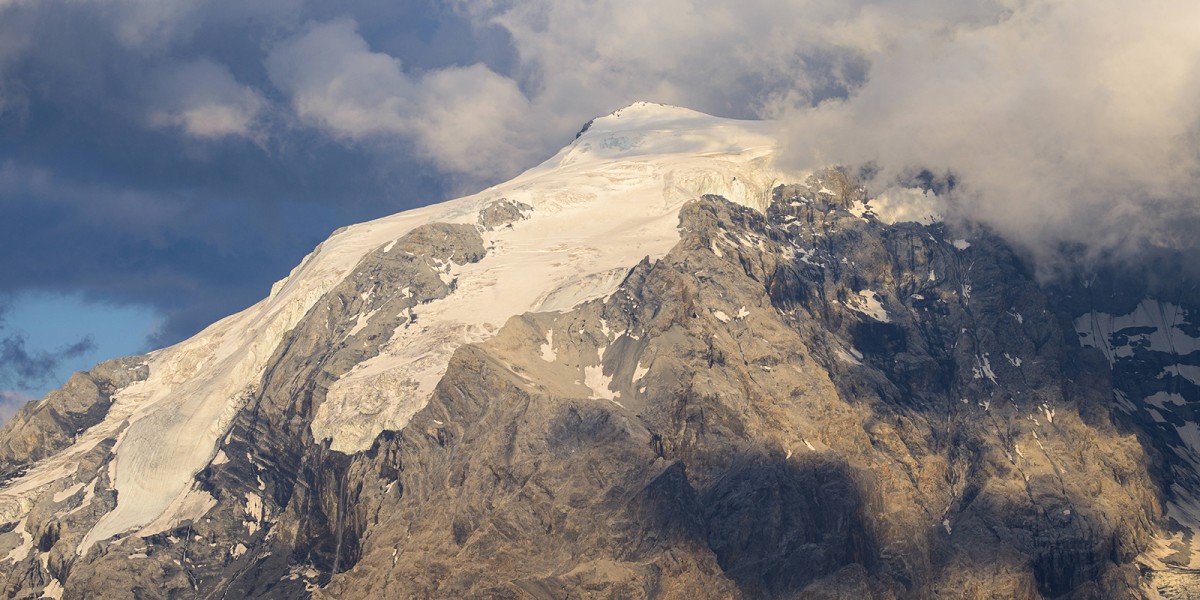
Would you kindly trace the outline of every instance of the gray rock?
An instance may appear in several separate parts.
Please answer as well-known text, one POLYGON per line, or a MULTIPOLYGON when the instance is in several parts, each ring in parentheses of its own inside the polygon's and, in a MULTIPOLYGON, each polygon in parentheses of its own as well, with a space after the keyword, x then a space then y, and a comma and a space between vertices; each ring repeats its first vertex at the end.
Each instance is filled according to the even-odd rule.
MULTIPOLYGON (((8 596, 36 596, 53 581, 63 582, 66 597, 827 598, 1124 598, 1150 595, 1135 560, 1161 526, 1161 499, 1145 444, 1110 411, 1113 382, 1108 363, 1077 343, 1068 314, 1003 243, 985 231, 951 231, 946 225, 888 224, 849 213, 866 195, 844 172, 826 170, 802 185, 779 187, 765 215, 710 196, 691 202, 680 212, 680 243, 665 257, 633 266, 615 293, 569 310, 514 316, 491 340, 458 348, 428 404, 400 431, 383 431, 368 451, 346 456, 311 436, 309 427, 331 383, 380 350, 391 330, 411 324, 412 306, 455 293, 444 265, 479 260, 487 253, 476 226, 437 224, 419 228, 370 254, 287 335, 220 446, 224 457, 197 475, 195 484, 217 500, 204 517, 159 534, 116 536, 77 556, 78 541, 116 501, 106 474, 112 442, 99 446, 74 476, 41 493, 25 521, 0 532, 0 550, 18 548, 28 534, 37 547, 0 570, 8 596), (969 235, 972 246, 960 250, 949 241, 969 235)), ((529 208, 498 201, 478 227, 503 227, 529 208)), ((73 396, 80 406, 95 404, 87 392, 73 396)))
POLYGON ((354 457, 350 472, 377 473, 381 481, 347 502, 359 512, 361 556, 349 571, 333 576, 324 596, 557 597, 1053 597, 1067 595, 1124 598, 1137 593, 1136 556, 1159 510, 1140 445, 1108 423, 1104 391, 1063 385, 1075 350, 1052 318, 1031 319, 1015 328, 993 313, 994 307, 1023 299, 1025 312, 1040 315, 1045 303, 1033 280, 996 240, 981 242, 969 257, 922 227, 884 227, 832 209, 811 229, 710 198, 688 205, 681 216, 682 241, 664 260, 637 266, 614 296, 562 314, 531 315, 512 321, 491 342, 459 349, 432 402, 400 434, 383 436, 371 452, 354 457), (995 379, 975 376, 983 356, 1020 352, 1036 368, 992 367, 995 379), (851 306, 854 293, 874 289, 890 320, 879 323, 851 306), (540 349, 550 329, 571 334, 554 336, 555 362, 544 361, 540 349), (588 371, 598 366, 606 384, 589 390, 588 371), (790 249, 811 249, 807 260, 789 260, 790 249), (968 274, 976 284, 969 300, 962 293, 968 274), (862 359, 838 358, 857 345, 862 359), (1043 404, 1054 407, 1053 422, 1042 418, 1043 404), (929 283, 930 266, 947 274, 929 283), (914 293, 932 301, 914 306, 914 293))
POLYGON ((27 466, 70 445, 77 436, 104 419, 115 393, 134 382, 145 379, 149 375, 142 356, 115 359, 99 364, 89 371, 73 374, 61 388, 51 392, 44 399, 24 405, 0 431, 0 480, 11 479, 27 466))
POLYGON ((479 212, 478 224, 486 230, 491 231, 503 227, 508 226, 517 221, 526 219, 529 212, 533 210, 532 206, 518 201, 513 201, 506 199, 500 199, 490 203, 479 212))

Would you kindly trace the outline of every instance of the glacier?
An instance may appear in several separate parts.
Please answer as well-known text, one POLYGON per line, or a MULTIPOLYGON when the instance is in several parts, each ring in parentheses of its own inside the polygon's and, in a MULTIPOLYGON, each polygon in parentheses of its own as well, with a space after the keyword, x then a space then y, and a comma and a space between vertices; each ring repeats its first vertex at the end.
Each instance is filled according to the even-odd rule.
POLYGON ((806 174, 781 171, 774 162, 780 144, 775 123, 718 118, 680 107, 639 102, 592 121, 573 142, 549 159, 509 181, 468 196, 341 229, 314 250, 260 302, 203 330, 191 339, 147 355, 148 377, 117 392, 105 421, 87 430, 72 446, 32 468, 0 492, 0 516, 15 520, 28 508, 30 496, 77 468, 80 457, 107 437, 118 436, 109 474, 119 495, 115 509, 102 517, 77 549, 84 554, 94 542, 131 530, 146 535, 167 529, 179 520, 200 518, 214 502, 206 492, 193 488, 194 475, 217 458, 217 445, 263 375, 266 364, 286 334, 371 251, 388 246, 415 227, 432 222, 476 224, 482 211, 500 199, 531 206, 528 218, 483 234, 489 253, 477 263, 439 265, 446 281, 455 281, 455 293, 416 308, 422 327, 396 328, 380 354, 359 364, 331 387, 310 428, 315 439, 328 440, 333 450, 349 453, 364 450, 381 431, 400 429, 426 402, 455 348, 491 337, 510 317, 530 311, 564 310, 614 291, 626 271, 643 258, 658 259, 678 241, 678 212, 687 200, 711 193, 762 211, 778 182, 803 180, 806 174))

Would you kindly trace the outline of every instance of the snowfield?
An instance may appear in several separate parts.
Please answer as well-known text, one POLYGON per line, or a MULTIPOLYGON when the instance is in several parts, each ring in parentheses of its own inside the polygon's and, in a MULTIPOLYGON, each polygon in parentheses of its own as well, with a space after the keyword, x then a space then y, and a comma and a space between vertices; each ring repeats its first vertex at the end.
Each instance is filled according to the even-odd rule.
MULTIPOLYGON (((105 420, 82 435, 72 447, 40 463, 0 492, 0 518, 17 521, 28 509, 28 497, 75 469, 81 455, 107 437, 119 436, 109 474, 119 495, 116 509, 102 517, 77 549, 83 554, 95 542, 123 532, 159 532, 184 519, 199 519, 213 504, 212 498, 191 486, 196 473, 217 458, 217 447, 236 414, 252 396, 276 347, 325 294, 345 278, 367 252, 389 245, 416 226, 433 222, 476 223, 481 209, 502 198, 531 205, 529 218, 483 235, 488 253, 479 263, 451 266, 446 274, 458 283, 450 296, 415 308, 421 327, 397 328, 379 355, 360 364, 332 386, 311 427, 315 439, 329 439, 333 448, 347 453, 366 449, 382 429, 400 429, 425 403, 457 346, 488 338, 510 317, 530 311, 563 310, 612 292, 632 266, 645 257, 660 258, 678 241, 677 214, 684 203, 702 194, 719 194, 732 201, 763 210, 776 183, 804 180, 804 174, 781 173, 772 164, 779 145, 773 122, 723 119, 676 107, 638 103, 593 121, 583 134, 549 160, 510 181, 465 197, 345 228, 320 245, 260 302, 211 326, 189 340, 148 355, 150 378, 119 391, 105 420)), ((607 386, 596 385, 602 398, 607 386)))

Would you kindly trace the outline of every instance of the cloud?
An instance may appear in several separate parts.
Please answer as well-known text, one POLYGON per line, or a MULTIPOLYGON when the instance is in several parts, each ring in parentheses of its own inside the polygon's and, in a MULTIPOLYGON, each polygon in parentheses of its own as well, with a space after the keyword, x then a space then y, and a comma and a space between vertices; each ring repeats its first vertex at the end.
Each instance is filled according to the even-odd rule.
POLYGON ((503 27, 510 33, 522 63, 513 74, 544 114, 567 114, 577 117, 579 110, 607 112, 638 99, 680 104, 717 115, 755 117, 769 100, 778 96, 815 99, 844 95, 864 74, 865 66, 853 36, 844 35, 835 24, 854 15, 860 3, 825 0, 785 3, 751 0, 735 4, 678 0, 649 3, 627 0, 591 3, 532 0, 523 2, 487 1, 460 2, 456 5, 476 23, 503 27))
MULTIPOLYGON (((263 61, 266 49, 304 29, 305 15, 323 9, 274 0, 247 4, 225 0, 183 2, 126 32, 119 24, 139 7, 138 2, 51 0, 0 4, 0 215, 0 294, 34 291, 83 294, 104 302, 154 307, 166 318, 156 342, 174 343, 221 317, 252 304, 332 230, 448 197, 446 178, 407 143, 351 144, 288 118, 291 102, 270 83, 263 61)), ((344 4, 387 24, 390 33, 415 2, 344 4)), ((404 46, 413 64, 437 64, 442 58, 420 41, 424 26, 405 24, 410 42, 404 46)))
POLYGON ((264 109, 266 102, 258 92, 237 82, 226 67, 207 59, 200 59, 179 63, 172 63, 160 68, 151 78, 149 95, 151 104, 149 119, 152 125, 160 127, 180 127, 189 135, 200 138, 214 138, 232 135, 249 136, 254 119, 264 109))
POLYGON ((400 61, 386 54, 371 51, 366 41, 358 35, 355 22, 346 18, 326 23, 313 25, 307 30, 284 41, 270 52, 265 62, 271 81, 289 96, 297 116, 304 121, 323 127, 338 135, 353 138, 392 133, 402 133, 409 127, 408 120, 416 87, 402 71, 400 61))
MULTIPOLYGON (((224 164, 242 161, 251 174, 271 180, 271 164, 256 173, 251 169, 262 164, 228 148, 198 184, 191 181, 202 172, 180 173, 179 187, 196 186, 186 192, 170 187, 155 189, 154 183, 127 184, 69 176, 22 161, 0 161, 0 211, 7 216, 0 221, 0 295, 26 290, 63 293, 83 292, 90 298, 112 304, 155 307, 166 319, 158 341, 171 344, 219 318, 254 302, 324 236, 338 217, 327 209, 302 202, 278 206, 246 199, 255 187, 266 185, 224 164), (213 188, 207 179, 230 186, 213 188)), ((324 171, 314 168, 312 184, 303 174, 296 175, 297 184, 277 189, 292 190, 301 198, 302 186, 312 185, 310 192, 329 193, 328 185, 338 186, 344 180, 332 175, 327 182, 319 179, 324 171)), ((174 173, 169 154, 166 161, 147 160, 162 174, 174 173)), ((347 212, 353 211, 358 190, 344 189, 347 212)), ((25 323, 23 327, 31 332, 37 323, 25 323)))
POLYGON ((869 46, 870 76, 846 98, 831 100, 814 108, 804 104, 775 108, 787 121, 790 161, 800 166, 871 163, 879 168, 876 187, 883 187, 921 169, 953 173, 959 185, 950 200, 959 217, 985 222, 1039 256, 1049 267, 1063 243, 1086 247, 1092 256, 1134 256, 1148 248, 1195 248, 1200 204, 1200 102, 1200 5, 1168 0, 1149 0, 1134 9, 1112 0, 1084 2, 1039 1, 1012 3, 990 20, 954 20, 939 16, 923 24, 879 6, 875 17, 863 17, 857 27, 871 32, 870 21, 885 23, 869 46))
POLYGON ((8 331, 6 317, 11 311, 11 300, 0 296, 0 422, 6 421, 11 414, 9 405, 26 396, 18 392, 5 390, 5 388, 16 388, 27 389, 39 387, 54 376, 54 370, 62 361, 81 356, 94 349, 95 345, 91 337, 85 337, 74 343, 63 346, 53 351, 31 351, 26 348, 25 338, 21 333, 8 331))
POLYGON ((400 136, 411 140, 419 154, 449 173, 473 173, 478 181, 510 174, 534 159, 541 146, 530 147, 525 127, 531 123, 527 101, 511 79, 500 76, 481 63, 437 69, 421 73, 405 72, 403 62, 385 53, 373 51, 358 32, 356 23, 345 18, 317 24, 275 46, 265 61, 271 81, 291 99, 293 109, 301 122, 321 128, 340 138, 358 141, 400 136))
POLYGON ((866 76, 867 63, 851 35, 820 23, 814 16, 833 21, 854 15, 855 6, 830 0, 794 5, 758 0, 731 7, 718 3, 678 0, 649 4, 628 0, 599 3, 567 3, 538 0, 526 2, 451 2, 475 36, 488 40, 508 39, 516 56, 492 68, 483 56, 474 62, 429 68, 418 67, 371 45, 360 30, 365 23, 348 17, 312 22, 272 47, 264 63, 271 82, 288 99, 298 120, 350 143, 404 138, 415 153, 449 176, 469 176, 478 185, 494 183, 554 153, 585 121, 640 99, 685 105, 719 115, 758 117, 779 98, 818 100, 844 96, 866 76))
POLYGON ((782 118, 789 166, 870 165, 876 170, 873 191, 899 197, 893 186, 924 170, 952 174, 957 184, 949 200, 954 218, 983 221, 1038 257, 1047 269, 1063 245, 1082 246, 1093 259, 1116 256, 1132 260, 1146 250, 1198 248, 1193 232, 1200 224, 1200 150, 1200 6, 1172 0, 1149 0, 1133 10, 1119 1, 1001 0, 967 3, 950 0, 875 0, 723 3, 671 0, 649 4, 625 0, 590 3, 492 0, 457 4, 474 22, 508 29, 520 56, 520 67, 512 72, 538 115, 571 114, 579 107, 615 106, 634 97, 662 101, 733 116, 782 118))
MULTIPOLYGON (((159 342, 172 342, 255 300, 331 230, 499 182, 553 154, 589 119, 641 99, 673 103, 724 116, 780 118, 792 166, 875 165, 874 190, 884 192, 923 169, 954 176, 957 184, 947 198, 957 218, 978 218, 1044 258, 1063 244, 1085 245, 1092 256, 1137 254, 1143 247, 1195 248, 1198 120, 1200 7, 1177 0, 1147 0, 1133 9, 1114 0, 822 0, 718 2, 707 0, 564 2, 556 0, 349 0, 335 5, 294 0, 176 0, 0 1, 0 237, 0 293, 22 290, 81 291, 107 301, 152 305, 167 317, 159 342)), ((906 196, 893 188, 885 197, 898 204, 906 196)))
POLYGON ((74 343, 49 351, 27 349, 24 336, 19 333, 13 333, 0 338, 0 386, 24 389, 38 388, 56 376, 55 370, 62 361, 79 357, 95 349, 95 341, 88 335, 74 343))

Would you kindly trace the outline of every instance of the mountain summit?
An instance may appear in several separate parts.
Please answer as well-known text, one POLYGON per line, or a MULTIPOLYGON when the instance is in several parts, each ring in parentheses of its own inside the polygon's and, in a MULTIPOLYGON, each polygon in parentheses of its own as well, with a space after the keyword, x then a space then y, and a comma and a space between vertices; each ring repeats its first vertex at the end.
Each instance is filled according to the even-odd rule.
MULTIPOLYGON (((985 229, 898 218, 915 210, 875 201, 842 170, 790 174, 773 163, 780 143, 772 123, 717 118, 677 107, 638 103, 591 121, 574 141, 540 166, 477 194, 338 230, 257 303, 171 348, 99 365, 21 411, 0 434, 0 551, 4 591, 21 597, 954 597, 1120 597, 1188 589, 1192 550, 1186 498, 1161 483, 1164 446, 1137 417, 1138 391, 1121 391, 1132 412, 1113 402, 1114 363, 1097 348, 1137 323, 1094 326, 1099 312, 1039 285, 1017 255, 985 229)), ((1193 321, 1189 312, 1158 329, 1193 321)))

